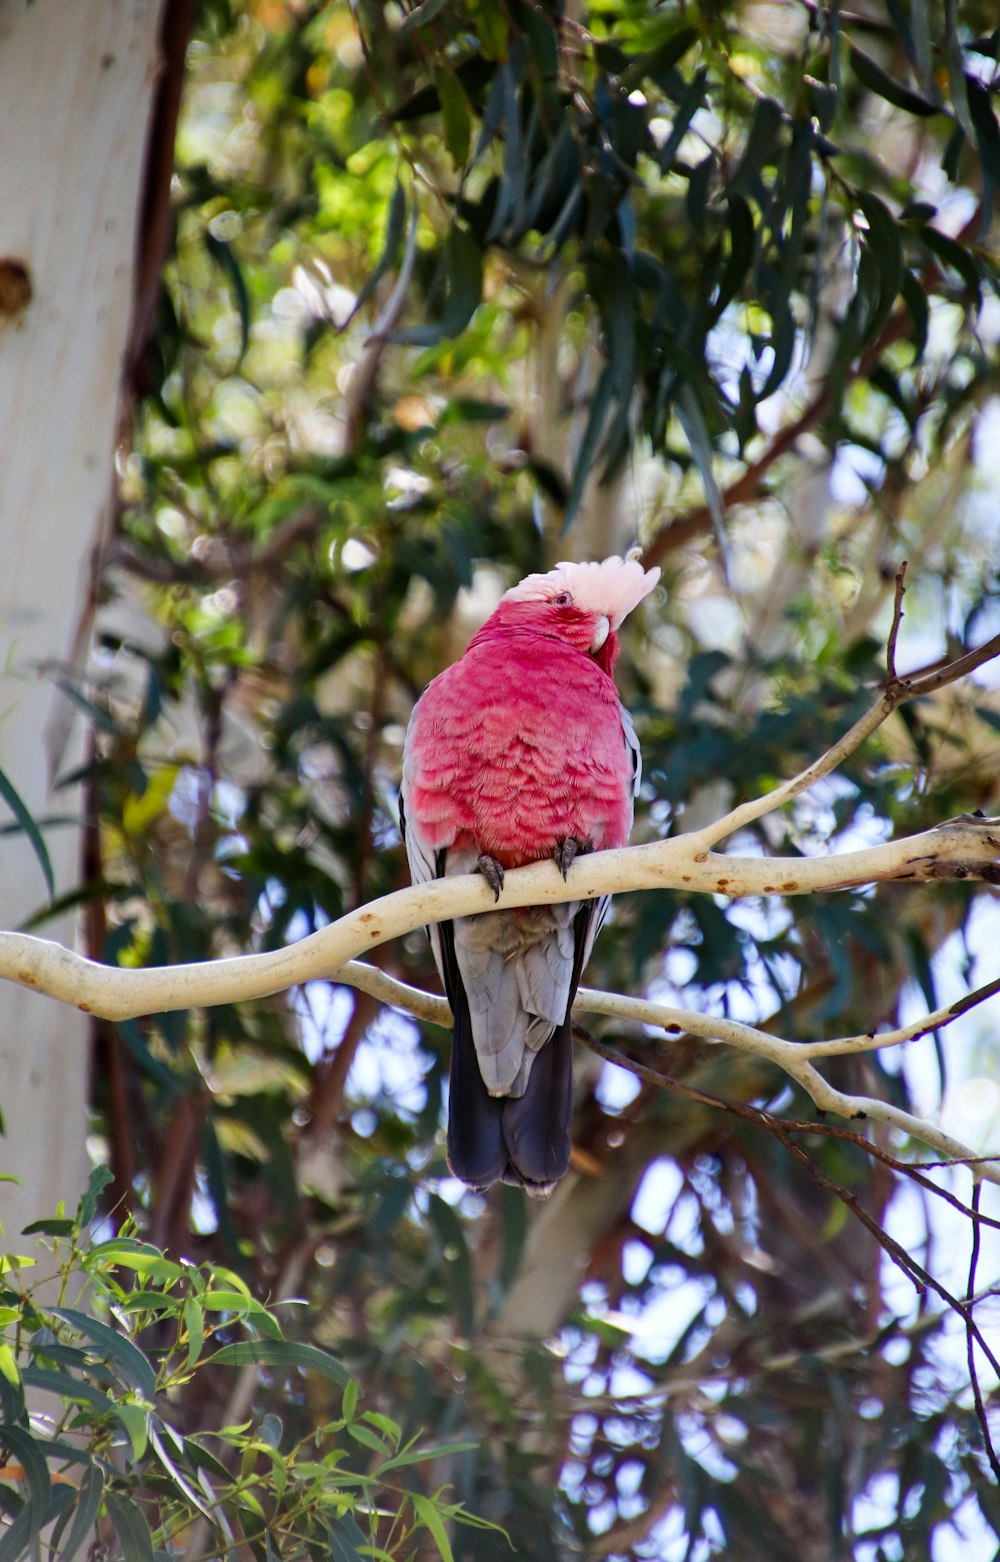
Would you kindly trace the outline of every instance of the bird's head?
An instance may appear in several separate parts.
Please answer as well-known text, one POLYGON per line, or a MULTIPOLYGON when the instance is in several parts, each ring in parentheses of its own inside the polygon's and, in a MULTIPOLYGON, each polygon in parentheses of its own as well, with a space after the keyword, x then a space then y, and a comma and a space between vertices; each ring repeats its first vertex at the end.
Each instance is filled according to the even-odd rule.
POLYGON ((612 673, 619 649, 617 632, 627 614, 658 584, 660 569, 646 570, 634 555, 623 558, 614 555, 600 562, 562 562, 548 572, 529 575, 505 593, 487 628, 523 629, 563 640, 594 658, 607 674, 612 673))

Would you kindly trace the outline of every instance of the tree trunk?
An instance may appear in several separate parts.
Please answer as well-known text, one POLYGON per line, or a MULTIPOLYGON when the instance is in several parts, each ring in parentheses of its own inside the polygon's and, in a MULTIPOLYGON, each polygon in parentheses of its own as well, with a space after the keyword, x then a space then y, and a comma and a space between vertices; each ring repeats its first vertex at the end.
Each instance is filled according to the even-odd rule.
MULTIPOLYGON (((59 778, 79 762, 83 744, 72 706, 56 685, 85 666, 99 563, 113 508, 113 461, 122 412, 123 373, 131 336, 137 236, 150 117, 157 83, 162 0, 0 0, 0 556, 0 765, 37 821, 56 813, 69 822, 44 829, 59 897, 72 889, 80 878, 81 796, 79 788, 55 790, 59 778)), ((7 1135, 0 1142, 0 1172, 17 1176, 20 1185, 0 1184, 0 1214, 7 1249, 18 1249, 24 1224, 76 1200, 84 1177, 87 1110, 87 1023, 82 1015, 9 984, 0 991, 0 1105, 7 1135)), ((15 926, 45 902, 46 890, 38 861, 23 834, 0 839, 3 925, 15 926)), ((73 918, 68 915, 45 923, 46 935, 72 943, 73 918)))

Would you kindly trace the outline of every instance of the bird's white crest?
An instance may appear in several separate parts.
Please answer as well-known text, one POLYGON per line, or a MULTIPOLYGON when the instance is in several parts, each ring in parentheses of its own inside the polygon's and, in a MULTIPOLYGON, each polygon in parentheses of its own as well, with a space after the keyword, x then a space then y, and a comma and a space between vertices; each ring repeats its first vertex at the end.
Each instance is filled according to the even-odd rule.
POLYGON ((561 562, 548 572, 531 574, 505 593, 502 600, 508 602, 547 601, 567 591, 582 611, 606 615, 613 630, 617 630, 625 618, 656 585, 660 576, 660 568, 645 569, 637 557, 631 554, 626 557, 612 556, 600 562, 561 562))

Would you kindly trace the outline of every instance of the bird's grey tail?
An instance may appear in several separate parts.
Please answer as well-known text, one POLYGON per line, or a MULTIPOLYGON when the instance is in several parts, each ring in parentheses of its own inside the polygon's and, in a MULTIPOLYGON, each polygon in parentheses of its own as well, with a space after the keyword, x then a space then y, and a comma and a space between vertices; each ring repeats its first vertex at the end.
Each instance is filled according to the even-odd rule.
POLYGON ((480 1190, 499 1180, 524 1187, 534 1197, 545 1197, 568 1170, 571 1146, 570 1131, 573 1110, 572 1031, 570 1012, 580 978, 593 903, 586 904, 577 915, 574 926, 576 956, 565 1018, 536 1056, 522 1097, 491 1097, 483 1081, 475 1048, 468 1001, 455 958, 452 924, 439 924, 445 984, 454 1017, 449 1106, 448 1159, 452 1174, 480 1190))

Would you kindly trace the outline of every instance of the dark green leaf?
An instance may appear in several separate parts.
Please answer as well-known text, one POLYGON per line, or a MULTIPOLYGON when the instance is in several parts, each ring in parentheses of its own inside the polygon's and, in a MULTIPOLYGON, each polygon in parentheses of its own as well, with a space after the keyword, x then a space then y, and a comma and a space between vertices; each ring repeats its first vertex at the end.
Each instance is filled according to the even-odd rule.
POLYGON ((358 1548, 368 1546, 368 1540, 351 1514, 344 1514, 328 1527, 327 1538, 331 1562, 362 1562, 363 1554, 358 1548))
POLYGON ((116 1402, 86 1381, 69 1373, 50 1368, 27 1366, 22 1369, 22 1378, 27 1385, 57 1394, 67 1403, 85 1405, 98 1415, 115 1415, 117 1411, 116 1402))
POLYGON ((718 294, 712 312, 713 321, 720 316, 735 295, 752 263, 754 251, 754 230, 753 215, 747 202, 737 190, 731 190, 727 196, 729 211, 730 252, 718 286, 718 294))
POLYGON ((204 238, 207 250, 223 272, 232 287, 241 326, 241 358, 246 352, 249 340, 251 317, 249 294, 243 273, 231 243, 218 238, 206 229, 204 238))
POLYGON ((682 26, 647 53, 629 61, 619 78, 620 86, 627 92, 640 85, 645 78, 661 78, 673 68, 698 39, 698 30, 692 26, 682 26))
POLYGON ((301 1368, 319 1373, 343 1389, 351 1378, 342 1366, 325 1351, 306 1343, 283 1340, 255 1340, 237 1342, 223 1347, 212 1356, 211 1360, 220 1364, 239 1365, 262 1365, 272 1367, 301 1368))
POLYGON ((87 1188, 80 1200, 77 1211, 77 1223, 82 1230, 88 1228, 95 1217, 98 1201, 105 1188, 114 1181, 113 1174, 108 1166, 100 1163, 91 1170, 87 1188))
POLYGON ((367 301, 397 256, 404 229, 406 214, 406 196, 402 183, 397 180, 389 204, 385 237, 382 251, 374 268, 366 280, 356 298, 350 316, 351 320, 367 301))
POLYGON ((9 806, 29 842, 42 870, 50 899, 54 896, 55 890, 52 866, 48 850, 33 817, 5 772, 0 769, 0 795, 9 806))
POLYGON ((928 226, 920 229, 920 237, 930 250, 942 261, 958 273, 979 304, 982 276, 977 260, 960 242, 934 228, 928 226))
POLYGON ((97 1346, 102 1357, 114 1366, 125 1380, 150 1403, 156 1397, 156 1375, 149 1361, 133 1342, 119 1332, 81 1312, 68 1308, 54 1308, 53 1312, 90 1340, 97 1346))
POLYGON ((457 167, 463 166, 469 157, 472 123, 468 101, 459 79, 446 65, 442 64, 436 69, 435 76, 441 105, 446 149, 457 167))
POLYGON ((917 116, 927 117, 941 112, 940 107, 888 76, 876 62, 852 44, 849 48, 849 58, 853 72, 862 85, 891 104, 917 116))
POLYGON ((404 34, 423 26, 434 19, 444 7, 446 0, 422 0, 422 2, 406 15, 400 27, 400 32, 404 34))
POLYGON ((27 1430, 18 1426, 0 1425, 0 1445, 5 1446, 24 1469, 31 1506, 39 1516, 39 1522, 46 1511, 51 1493, 51 1484, 47 1461, 41 1442, 27 1430))
POLYGON ((430 346, 444 338, 449 339, 458 335, 465 329, 481 300, 482 288, 482 253, 474 236, 460 225, 453 225, 446 241, 443 258, 444 270, 448 284, 448 295, 443 315, 438 323, 402 329, 395 332, 392 339, 400 345, 430 346))
POLYGON ((104 1475, 99 1465, 95 1463, 89 1465, 80 1483, 75 1511, 71 1524, 58 1553, 59 1562, 72 1562, 80 1549, 85 1543, 94 1539, 94 1526, 100 1509, 104 1487, 104 1475))
POLYGON ((20 1509, 9 1528, 5 1528, 0 1537, 0 1562, 20 1562, 30 1554, 33 1562, 37 1554, 37 1543, 44 1518, 44 1514, 39 1514, 31 1502, 26 1502, 20 1509))
POLYGON ((563 532, 567 530, 574 519, 592 468, 596 451, 615 389, 615 379, 612 366, 607 363, 603 369, 593 396, 584 435, 574 461, 573 476, 563 522, 563 532))
POLYGON ((152 1538, 147 1521, 139 1507, 130 1499, 109 1491, 105 1497, 107 1512, 120 1543, 123 1562, 155 1562, 152 1538))

